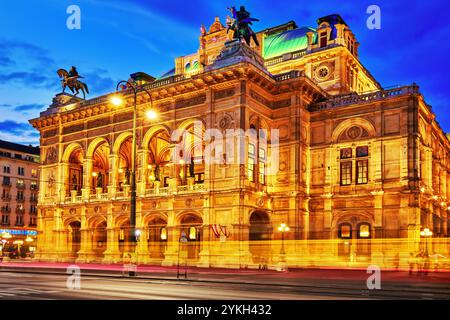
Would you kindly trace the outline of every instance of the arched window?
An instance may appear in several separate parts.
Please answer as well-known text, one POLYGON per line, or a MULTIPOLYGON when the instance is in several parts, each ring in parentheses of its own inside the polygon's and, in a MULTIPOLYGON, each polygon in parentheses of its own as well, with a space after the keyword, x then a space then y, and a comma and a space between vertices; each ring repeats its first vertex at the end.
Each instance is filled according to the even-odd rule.
POLYGON ((343 223, 339 225, 338 232, 338 237, 341 239, 351 239, 352 237, 352 228, 351 224, 347 223, 343 223))
POLYGON ((366 223, 361 223, 358 227, 358 238, 361 239, 370 239, 371 237, 371 235, 370 224, 366 223))

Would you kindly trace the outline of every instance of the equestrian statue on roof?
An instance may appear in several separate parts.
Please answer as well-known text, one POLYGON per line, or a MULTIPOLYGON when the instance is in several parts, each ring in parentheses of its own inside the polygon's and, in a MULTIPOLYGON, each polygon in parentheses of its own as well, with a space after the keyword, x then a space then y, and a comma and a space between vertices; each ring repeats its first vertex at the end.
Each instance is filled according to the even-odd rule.
POLYGON ((260 46, 256 35, 253 31, 250 26, 253 21, 258 21, 260 19, 252 18, 250 12, 246 11, 245 7, 241 6, 239 11, 236 10, 235 7, 228 8, 232 15, 232 18, 227 17, 227 32, 232 29, 234 39, 244 39, 249 46, 252 38, 257 46, 260 46))
POLYGON ((84 77, 80 76, 76 68, 76 67, 72 66, 68 73, 65 69, 60 69, 56 72, 61 79, 61 83, 63 91, 61 92, 64 93, 67 86, 75 96, 79 93, 80 89, 81 90, 83 94, 83 99, 85 99, 86 93, 89 94, 88 86, 85 83, 78 80, 79 78, 83 78, 84 77))

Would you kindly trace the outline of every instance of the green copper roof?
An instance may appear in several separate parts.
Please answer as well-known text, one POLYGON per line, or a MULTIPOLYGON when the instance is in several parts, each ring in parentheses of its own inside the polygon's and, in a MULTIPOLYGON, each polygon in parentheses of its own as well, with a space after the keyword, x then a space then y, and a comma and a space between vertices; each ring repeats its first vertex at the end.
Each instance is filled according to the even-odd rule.
POLYGON ((269 36, 264 39, 263 56, 264 59, 268 59, 280 56, 286 53, 293 52, 301 50, 306 49, 308 44, 306 33, 310 31, 314 32, 314 36, 316 37, 315 29, 307 27, 303 27, 298 29, 290 30, 275 34, 269 36))

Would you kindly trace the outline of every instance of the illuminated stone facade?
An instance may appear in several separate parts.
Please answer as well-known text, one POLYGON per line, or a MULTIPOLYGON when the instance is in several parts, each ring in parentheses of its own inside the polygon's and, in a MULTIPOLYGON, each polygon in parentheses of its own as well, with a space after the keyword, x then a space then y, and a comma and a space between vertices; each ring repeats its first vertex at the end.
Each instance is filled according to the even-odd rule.
MULTIPOLYGON (((199 266, 250 267, 262 264, 275 264, 280 261, 281 232, 276 231, 282 222, 291 228, 285 235, 288 265, 306 265, 305 261, 327 257, 333 261, 355 261, 355 256, 381 260, 396 254, 392 249, 371 246, 370 240, 398 239, 408 241, 404 250, 417 251, 420 228, 429 227, 437 238, 448 236, 447 200, 450 202, 449 167, 449 142, 416 85, 384 90, 359 61, 358 44, 350 29, 338 15, 318 19, 318 28, 298 28, 293 22, 259 32, 260 47, 256 48, 231 41, 219 19, 200 37, 200 47, 197 53, 175 59, 175 68, 156 81, 140 83, 151 93, 152 101, 146 92, 138 93, 137 148, 137 227, 141 232, 136 250, 139 263, 177 264, 180 233, 184 232, 190 237, 187 250, 190 264, 199 266), (209 128, 219 129, 225 136, 228 129, 271 129, 279 135, 279 146, 267 145, 248 139, 245 144, 245 163, 210 164, 203 155, 209 141, 202 139, 200 145, 182 143, 182 152, 190 154, 190 162, 173 161, 173 151, 181 140, 173 141, 174 130, 185 129, 188 136, 200 136, 209 128), (160 115, 157 121, 145 120, 144 111, 150 107, 156 109, 160 115), (275 171, 265 170, 275 153, 279 156, 275 171), (193 126, 196 121, 202 125, 199 133, 193 126)), ((126 247, 130 194, 129 180, 133 97, 130 93, 125 107, 115 108, 110 102, 111 94, 84 101, 68 95, 58 95, 49 109, 30 122, 41 132, 42 179, 40 189, 38 228, 40 233, 37 258, 42 260, 119 262, 126 247)))

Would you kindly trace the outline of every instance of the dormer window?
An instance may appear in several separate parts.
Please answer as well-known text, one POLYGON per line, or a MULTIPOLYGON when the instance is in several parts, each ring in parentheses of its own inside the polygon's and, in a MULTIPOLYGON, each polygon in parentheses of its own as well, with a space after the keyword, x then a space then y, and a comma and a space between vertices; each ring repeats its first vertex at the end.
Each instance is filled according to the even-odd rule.
POLYGON ((327 42, 327 32, 325 31, 320 33, 319 41, 320 45, 320 48, 326 47, 328 43, 327 42))

